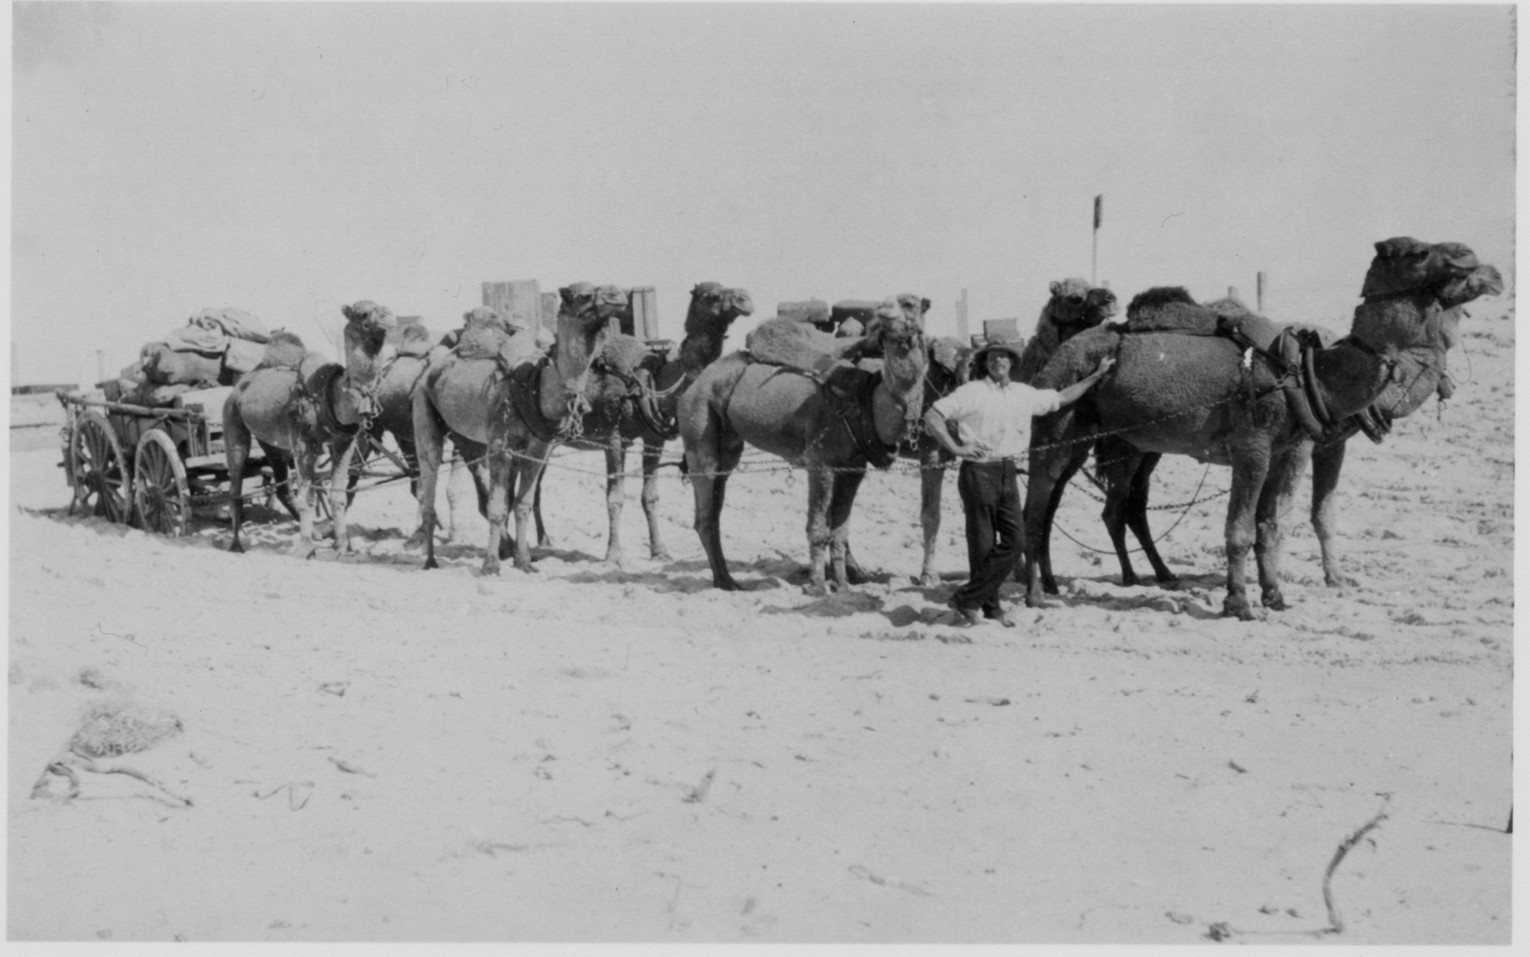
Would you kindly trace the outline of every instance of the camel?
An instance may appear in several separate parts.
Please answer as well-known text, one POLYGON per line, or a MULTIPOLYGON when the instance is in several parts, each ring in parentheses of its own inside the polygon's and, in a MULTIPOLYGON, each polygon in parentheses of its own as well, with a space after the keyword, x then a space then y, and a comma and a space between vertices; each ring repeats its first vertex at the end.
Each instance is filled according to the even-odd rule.
MULTIPOLYGON (((1222 614, 1250 621, 1256 617, 1243 580, 1247 553, 1254 548, 1263 606, 1278 611, 1287 607, 1279 582, 1281 520, 1313 445, 1371 406, 1399 411, 1423 401, 1425 376, 1441 377, 1462 304, 1503 289, 1496 268, 1480 264, 1469 248, 1457 243, 1426 244, 1403 236, 1377 243, 1349 335, 1324 350, 1309 337, 1298 349, 1285 336, 1266 349, 1225 336, 1187 334, 1177 326, 1215 324, 1216 318, 1177 287, 1152 289, 1133 300, 1128 322, 1144 331, 1099 328, 1079 335, 1062 345, 1034 383, 1041 388, 1060 388, 1079 380, 1107 354, 1118 358, 1114 371, 1076 405, 1038 420, 1030 452, 1030 484, 1026 500, 1028 605, 1037 605, 1043 588, 1055 592, 1046 540, 1063 489, 1095 440, 1108 435, 1146 455, 1181 454, 1234 469, 1226 529, 1227 591, 1222 614)), ((1109 523, 1145 511, 1146 487, 1135 482, 1136 470, 1114 474, 1106 456, 1107 483, 1117 487, 1122 517, 1106 516, 1109 523)), ((1147 542, 1145 520, 1135 534, 1147 542)))
MULTIPOLYGON (((1311 523, 1318 540, 1325 584, 1331 588, 1355 584, 1341 569, 1336 539, 1335 496, 1347 440, 1362 430, 1374 443, 1380 443, 1394 420, 1410 415, 1433 394, 1447 400, 1452 389, 1443 368, 1434 366, 1432 340, 1398 354, 1396 379, 1376 402, 1328 430, 1318 440, 1306 435, 1297 447, 1295 468, 1298 479, 1312 462, 1311 523)), ((1143 452, 1121 437, 1108 434, 1095 443, 1095 457, 1107 498, 1102 516, 1122 571, 1122 585, 1133 586, 1141 583, 1129 558, 1125 534, 1130 528, 1161 586, 1175 588, 1180 582, 1159 555, 1148 524, 1148 495, 1151 476, 1162 456, 1143 452)), ((1281 329, 1231 297, 1205 304, 1212 315, 1239 319, 1241 329, 1263 348, 1267 348, 1281 329)), ((1441 330, 1453 347, 1457 318, 1442 317, 1446 324, 1441 330)), ((1325 349, 1333 343, 1331 334, 1319 327, 1309 327, 1325 349)), ((1045 541, 1041 543, 1044 586, 1050 562, 1045 541)))
POLYGON ((704 367, 721 357, 728 328, 739 317, 753 314, 753 304, 748 292, 740 288, 726 288, 715 282, 702 282, 693 288, 681 343, 667 355, 656 354, 632 334, 611 334, 591 368, 592 411, 583 420, 581 437, 569 443, 573 448, 605 452, 609 530, 605 561, 620 567, 625 559, 620 536, 620 520, 625 500, 625 461, 627 448, 640 439, 643 445, 641 502, 648 526, 650 557, 661 562, 673 560, 661 539, 657 505, 659 500, 657 474, 665 443, 679 435, 675 415, 679 399, 704 367))
MULTIPOLYGON (((349 552, 343 490, 357 434, 372 407, 365 395, 378 369, 378 354, 394 321, 390 310, 366 299, 341 308, 347 320, 344 332, 345 364, 326 363, 315 353, 306 353, 297 337, 289 333, 274 334, 267 346, 267 359, 235 385, 224 405, 224 437, 230 486, 233 539, 229 551, 244 552, 240 537, 243 514, 242 483, 252 440, 259 441, 273 465, 281 465, 290 454, 300 538, 294 550, 302 558, 314 554, 312 493, 317 480, 316 463, 322 447, 330 451, 334 543, 339 553, 349 552)), ((284 497, 283 504, 293 511, 292 501, 284 497)), ((286 485, 278 469, 279 487, 286 485)))
MULTIPOLYGON (((728 478, 738 463, 746 443, 807 469, 809 493, 807 532, 810 555, 807 594, 826 595, 825 557, 831 557, 834 582, 841 591, 848 587, 846 562, 851 509, 868 463, 886 469, 895 459, 898 444, 917 428, 922 409, 926 352, 918 321, 905 314, 910 307, 922 312, 920 297, 900 296, 882 303, 881 369, 877 372, 840 361, 818 373, 754 361, 748 353, 735 352, 707 366, 680 399, 678 413, 686 470, 695 493, 695 526, 709 561, 715 588, 737 590, 721 548, 720 520, 728 478)), ((756 336, 772 323, 799 324, 779 318, 761 325, 756 336)))
MULTIPOLYGON (((356 453, 347 488, 347 504, 351 503, 367 456, 376 448, 409 475, 411 497, 419 498, 419 465, 414 436, 413 395, 431 363, 442 358, 462 340, 483 336, 491 349, 507 336, 520 334, 527 326, 486 307, 478 307, 464 314, 464 328, 449 332, 432 342, 432 334, 419 324, 405 327, 396 351, 386 360, 371 389, 376 402, 376 413, 367 425, 356 453), (386 451, 382 443, 390 435, 399 451, 397 459, 386 451)), ((483 447, 456 449, 455 454, 465 461, 476 491, 479 514, 487 515, 487 470, 481 466, 483 447)), ((539 544, 546 548, 550 543, 540 514, 540 484, 535 495, 534 508, 539 544)), ((540 333, 526 332, 526 339, 517 340, 516 348, 544 348, 540 333)), ((448 492, 448 506, 455 515, 453 496, 448 492)), ((423 542, 413 535, 410 543, 417 548, 423 542)))
POLYGON ((549 354, 540 354, 532 347, 522 353, 463 359, 452 355, 432 364, 413 396, 413 421, 420 475, 418 496, 420 520, 416 538, 423 539, 427 554, 424 569, 438 568, 434 553, 435 489, 444 438, 449 436, 466 457, 487 462, 487 481, 479 485, 490 535, 481 573, 486 576, 498 575, 501 559, 513 553, 516 569, 533 572, 527 529, 535 488, 553 446, 578 427, 591 402, 589 367, 602 349, 610 318, 627 307, 626 296, 619 287, 578 283, 562 288, 556 340, 549 354), (503 540, 513 487, 516 529, 513 539, 503 540))

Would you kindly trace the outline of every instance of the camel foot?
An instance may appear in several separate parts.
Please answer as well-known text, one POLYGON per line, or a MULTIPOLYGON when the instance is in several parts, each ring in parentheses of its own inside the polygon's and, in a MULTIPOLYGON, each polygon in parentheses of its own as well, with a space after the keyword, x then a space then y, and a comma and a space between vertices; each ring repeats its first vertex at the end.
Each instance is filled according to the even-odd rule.
POLYGON ((1222 617, 1235 617, 1244 621, 1254 621, 1259 619, 1245 597, 1236 598, 1229 596, 1224 602, 1222 617))
POLYGON ((528 560, 523 562, 518 560, 513 564, 517 570, 525 574, 531 575, 537 573, 537 569, 533 563, 528 560))
POLYGON ((246 550, 243 544, 236 539, 231 544, 228 549, 231 553, 240 554, 244 554, 246 550))
POLYGON ((538 539, 538 548, 551 549, 557 548, 554 541, 550 536, 542 535, 538 539))
POLYGON ((1352 577, 1341 572, 1325 572, 1325 586, 1332 588, 1351 588, 1358 586, 1358 581, 1352 577))
POLYGON ((439 568, 439 565, 433 556, 426 560, 422 567, 422 570, 430 570, 439 568))
POLYGON ((932 571, 924 571, 915 579, 915 583, 922 587, 932 587, 940 584, 940 578, 932 571))
POLYGON ((1181 578, 1171 575, 1170 576, 1158 578, 1158 583, 1162 588, 1170 590, 1179 590, 1182 586, 1181 578))
POLYGON ((803 594, 812 597, 827 597, 831 592, 826 582, 811 582, 802 587, 803 594))
POLYGON ((1277 591, 1262 597, 1262 603, 1265 607, 1275 611, 1282 611, 1287 610, 1289 606, 1279 591, 1277 591))
POLYGON ((492 559, 487 559, 480 568, 479 573, 479 577, 497 577, 500 572, 500 561, 492 559))
POLYGON ((716 589, 727 591, 738 591, 742 590, 735 580, 730 577, 720 577, 714 576, 714 580, 713 584, 716 589))
POLYGON ((667 549, 660 548, 651 551, 650 557, 652 561, 667 562, 675 561, 667 549))
MULTIPOLYGON (((865 585, 872 581, 871 577, 857 565, 846 564, 846 578, 848 585, 865 585)), ((824 571, 825 579, 836 577, 831 564, 826 564, 824 571)))

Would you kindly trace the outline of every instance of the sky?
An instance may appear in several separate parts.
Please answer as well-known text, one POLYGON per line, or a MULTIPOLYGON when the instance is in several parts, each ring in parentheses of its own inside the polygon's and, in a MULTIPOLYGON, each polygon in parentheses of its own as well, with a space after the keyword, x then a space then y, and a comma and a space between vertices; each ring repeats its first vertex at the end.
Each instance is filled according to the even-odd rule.
POLYGON ((1180 285, 1204 300, 1236 287, 1252 305, 1259 271, 1269 277, 1264 309, 1274 319, 1346 327, 1376 241, 1399 235, 1465 242, 1514 281, 1515 22, 1513 6, 1065 5, 992 4, 58 3, 12 4, 10 341, 16 382, 92 382, 204 307, 237 306, 327 352, 343 304, 369 298, 442 330, 456 327, 486 281, 537 279, 545 292, 576 281, 656 287, 662 332, 678 335, 692 285, 708 279, 749 289, 761 319, 785 299, 876 299, 907 290, 931 298, 930 331, 955 334, 957 300, 967 290, 971 332, 986 318, 1018 317, 1027 333, 1055 280, 1077 275, 1109 284, 1123 299, 1154 285, 1180 285), (1094 196, 1103 195, 1102 227, 1092 230, 1094 196))

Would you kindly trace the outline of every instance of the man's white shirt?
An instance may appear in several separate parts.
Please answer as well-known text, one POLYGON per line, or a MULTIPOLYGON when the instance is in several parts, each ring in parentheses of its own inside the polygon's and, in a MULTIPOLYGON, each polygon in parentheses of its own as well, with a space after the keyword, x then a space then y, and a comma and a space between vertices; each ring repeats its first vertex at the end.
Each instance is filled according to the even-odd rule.
POLYGON ((933 404, 931 408, 944 418, 963 442, 980 441, 988 445, 991 451, 973 461, 990 462, 1025 456, 1029 446, 1032 417, 1057 411, 1061 406, 1061 394, 1055 390, 1037 389, 1023 383, 1012 381, 1000 384, 986 377, 968 382, 933 404))

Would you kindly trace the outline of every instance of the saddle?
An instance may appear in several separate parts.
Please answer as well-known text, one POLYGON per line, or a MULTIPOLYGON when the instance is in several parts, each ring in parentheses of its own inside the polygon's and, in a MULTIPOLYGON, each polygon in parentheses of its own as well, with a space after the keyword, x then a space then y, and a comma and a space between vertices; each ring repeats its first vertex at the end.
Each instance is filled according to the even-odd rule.
POLYGON ((867 337, 838 337, 818 331, 809 324, 778 316, 762 323, 746 336, 744 350, 752 361, 785 367, 822 381, 836 366, 851 365, 867 351, 867 337))
POLYGON ((1260 394, 1255 386, 1251 358, 1258 355, 1269 366, 1293 416, 1313 441, 1329 441, 1359 429, 1375 442, 1379 442, 1388 427, 1372 408, 1335 423, 1316 384, 1315 357, 1324 347, 1318 330, 1291 325, 1280 326, 1248 310, 1239 300, 1229 298, 1206 305, 1195 303, 1184 290, 1176 286, 1151 289, 1133 299, 1125 324, 1117 328, 1124 334, 1152 332, 1221 337, 1233 342, 1248 359, 1239 366, 1251 407, 1260 394))

